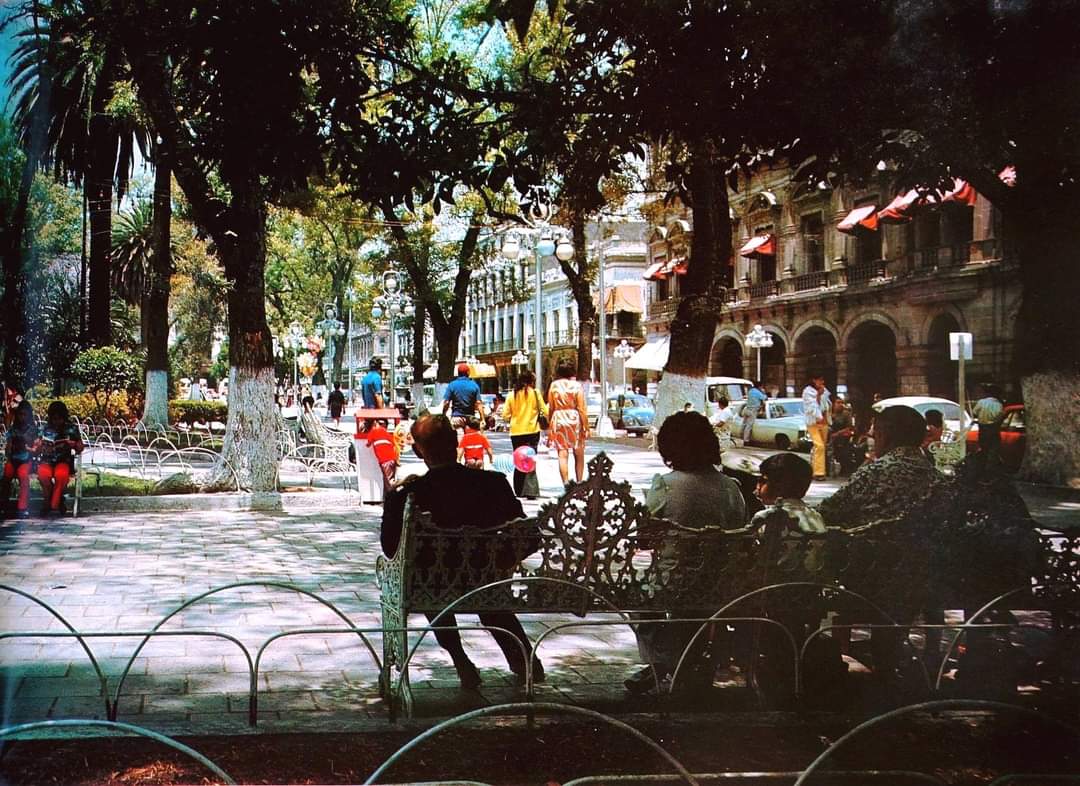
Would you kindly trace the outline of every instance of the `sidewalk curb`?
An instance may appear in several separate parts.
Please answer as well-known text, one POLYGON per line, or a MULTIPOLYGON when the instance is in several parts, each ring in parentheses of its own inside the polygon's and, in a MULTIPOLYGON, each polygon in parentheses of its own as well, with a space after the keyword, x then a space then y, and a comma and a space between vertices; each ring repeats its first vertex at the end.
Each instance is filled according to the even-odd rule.
POLYGON ((181 494, 119 497, 115 496, 83 497, 80 501, 80 513, 155 512, 209 511, 225 510, 236 511, 284 512, 322 507, 353 507, 363 509, 359 495, 349 492, 327 491, 285 492, 190 494, 181 494))

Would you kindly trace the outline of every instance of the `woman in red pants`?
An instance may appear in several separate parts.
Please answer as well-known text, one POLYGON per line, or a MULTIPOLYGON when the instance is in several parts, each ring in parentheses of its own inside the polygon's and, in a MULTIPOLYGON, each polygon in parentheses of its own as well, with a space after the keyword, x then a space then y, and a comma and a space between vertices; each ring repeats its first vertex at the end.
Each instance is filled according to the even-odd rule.
POLYGON ((61 502, 64 491, 73 472, 75 454, 81 453, 84 447, 78 428, 71 422, 66 404, 55 400, 49 407, 47 413, 47 422, 43 430, 38 451, 39 456, 37 472, 39 482, 42 488, 47 514, 51 516, 62 515, 61 502))
POLYGON ((16 515, 20 518, 30 517, 28 509, 30 480, 33 453, 38 445, 38 433, 32 408, 29 402, 21 401, 14 410, 12 423, 7 433, 3 477, 0 481, 0 503, 6 510, 12 480, 17 478, 19 482, 19 490, 16 515))

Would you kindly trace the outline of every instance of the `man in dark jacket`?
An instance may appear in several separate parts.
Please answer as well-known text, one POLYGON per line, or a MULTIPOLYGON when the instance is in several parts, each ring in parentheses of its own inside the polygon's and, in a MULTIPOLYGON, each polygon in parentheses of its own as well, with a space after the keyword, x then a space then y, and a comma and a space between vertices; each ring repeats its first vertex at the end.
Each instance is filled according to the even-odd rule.
MULTIPOLYGON (((524 512, 505 477, 500 473, 465 467, 457 463, 457 435, 449 419, 443 415, 429 415, 416 420, 411 429, 415 451, 429 468, 425 475, 409 479, 386 495, 381 532, 381 544, 385 555, 393 557, 400 543, 406 498, 411 494, 419 509, 430 513, 434 525, 439 528, 456 529, 468 528, 495 529, 515 519, 524 518, 524 512)), ((524 682, 526 664, 521 644, 531 656, 532 646, 515 614, 507 612, 484 612, 479 614, 481 625, 504 629, 491 631, 520 684, 524 682)), ((454 614, 442 615, 438 623, 449 627, 435 629, 436 640, 451 656, 463 687, 472 690, 481 684, 480 674, 464 652, 454 614)), ((540 662, 533 659, 533 681, 543 681, 544 672, 540 662)))

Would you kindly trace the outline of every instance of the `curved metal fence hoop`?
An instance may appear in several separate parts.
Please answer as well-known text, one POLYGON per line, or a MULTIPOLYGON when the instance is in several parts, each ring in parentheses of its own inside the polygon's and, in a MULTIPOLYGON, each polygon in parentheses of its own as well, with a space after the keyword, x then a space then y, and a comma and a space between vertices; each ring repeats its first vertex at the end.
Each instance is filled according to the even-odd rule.
POLYGON ((94 654, 79 631, 72 625, 58 612, 48 604, 31 594, 12 586, 0 584, 0 590, 16 594, 27 599, 45 609, 65 626, 68 630, 76 635, 75 637, 86 654, 97 676, 102 694, 105 700, 106 714, 110 714, 110 700, 108 689, 107 680, 94 654))
POLYGON ((990 782, 989 786, 1003 786, 1003 784, 1030 780, 1035 781, 1040 784, 1044 784, 1048 781, 1056 781, 1062 783, 1080 783, 1080 774, 1054 773, 1011 773, 1000 777, 990 782))
MULTIPOLYGON (((356 627, 350 619, 332 603, 326 600, 310 590, 285 582, 267 581, 247 581, 228 584, 213 588, 194 597, 189 599, 160 619, 151 629, 151 635, 173 617, 198 602, 208 597, 228 590, 249 587, 277 588, 292 591, 310 597, 330 609, 350 627, 356 627)), ((148 635, 137 647, 126 664, 120 679, 121 683, 125 680, 135 659, 149 640, 148 635)), ((374 658, 378 659, 370 643, 365 637, 360 636, 374 658)))
MULTIPOLYGON (((605 786, 623 783, 668 783, 678 781, 680 776, 665 774, 640 774, 638 775, 612 775, 588 776, 567 781, 561 786, 605 786)), ((737 772, 733 771, 717 773, 696 773, 692 775, 703 783, 731 780, 788 780, 798 777, 800 771, 767 771, 737 772)), ((830 770, 829 777, 852 778, 881 777, 886 778, 905 778, 922 782, 935 786, 946 786, 942 781, 928 774, 906 770, 880 770, 850 771, 830 770)))
POLYGON ((933 688, 935 692, 939 691, 941 682, 944 676, 946 666, 960 640, 968 630, 973 627, 972 623, 1000 602, 1018 594, 1032 591, 1032 587, 1018 587, 995 597, 976 611, 960 626, 956 635, 947 647, 938 669, 933 688))
MULTIPOLYGON (((503 585, 518 583, 549 583, 562 585, 583 591, 596 598, 625 619, 629 619, 628 615, 617 607, 608 599, 588 587, 562 579, 539 576, 504 579, 486 584, 471 590, 460 596, 445 607, 429 620, 430 624, 429 628, 425 629, 406 657, 402 665, 399 680, 399 686, 403 685, 407 672, 407 668, 412 658, 429 631, 437 627, 436 623, 447 613, 452 613, 459 604, 472 596, 503 585)), ((526 655, 526 684, 530 686, 532 678, 532 659, 526 655)))
POLYGON ((218 765, 204 755, 178 741, 154 731, 136 725, 112 721, 93 719, 81 720, 69 719, 67 720, 54 720, 20 724, 15 726, 0 728, 0 739, 16 734, 42 729, 80 727, 101 727, 133 734, 154 740, 188 756, 209 770, 224 783, 235 786, 236 781, 218 765))
POLYGON ((531 713, 538 710, 579 715, 605 723, 627 733, 647 745, 669 763, 684 780, 693 786, 701 786, 692 774, 673 756, 650 737, 629 725, 606 714, 580 707, 551 702, 537 703, 526 702, 495 705, 467 712, 444 721, 426 730, 408 742, 396 751, 365 780, 363 784, 374 784, 380 776, 406 753, 446 729, 479 717, 495 714, 511 712, 516 713, 531 713))
POLYGON ((919 703, 898 708, 882 714, 863 722, 840 737, 814 759, 798 778, 793 786, 803 786, 811 775, 834 753, 852 739, 864 731, 896 718, 917 712, 933 712, 953 710, 978 709, 1017 713, 1065 730, 1075 736, 1080 737, 1080 729, 1056 718, 1022 706, 987 700, 969 699, 946 699, 919 703))
MULTIPOLYGON (((238 645, 248 660, 249 674, 249 684, 254 686, 254 677, 252 673, 252 662, 250 656, 242 642, 228 634, 211 631, 159 631, 149 634, 144 631, 95 631, 91 632, 77 631, 70 632, 48 631, 8 631, 0 633, 0 641, 17 638, 117 638, 152 635, 165 636, 194 636, 215 637, 227 640, 238 645)), ((106 707, 106 717, 114 722, 118 715, 118 706, 122 684, 121 680, 112 695, 112 704, 110 705, 107 682, 102 683, 106 707)))

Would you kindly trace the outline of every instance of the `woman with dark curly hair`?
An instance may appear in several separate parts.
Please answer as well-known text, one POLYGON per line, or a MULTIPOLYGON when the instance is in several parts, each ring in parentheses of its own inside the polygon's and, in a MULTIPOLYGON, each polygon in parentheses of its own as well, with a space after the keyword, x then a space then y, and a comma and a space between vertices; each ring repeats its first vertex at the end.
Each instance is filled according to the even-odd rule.
MULTIPOLYGON (((657 445, 663 462, 673 470, 669 473, 655 476, 646 498, 646 504, 652 514, 672 521, 680 526, 698 529, 716 528, 728 530, 746 526, 746 507, 738 484, 717 469, 721 452, 713 427, 704 415, 691 411, 682 411, 669 416, 658 430, 657 445)), ((640 655, 649 664, 624 682, 630 693, 644 693, 655 689, 666 690, 664 680, 669 680, 682 653, 699 626, 695 623, 658 625, 638 625, 637 635, 640 655)), ((677 688, 709 687, 713 683, 709 663, 694 663, 695 658, 700 659, 700 651, 688 657, 689 671, 682 671, 677 688)), ((678 564, 666 565, 677 576, 678 564)), ((661 561, 674 560, 671 555, 663 555, 661 561)), ((708 616, 712 610, 705 610, 702 616, 708 616)))
POLYGON ((44 504, 47 515, 53 516, 62 514, 61 504, 64 492, 74 472, 74 455, 83 452, 84 447, 78 428, 71 420, 67 406, 62 401, 54 401, 49 406, 47 412, 47 421, 41 435, 39 444, 37 473, 44 497, 44 504))

